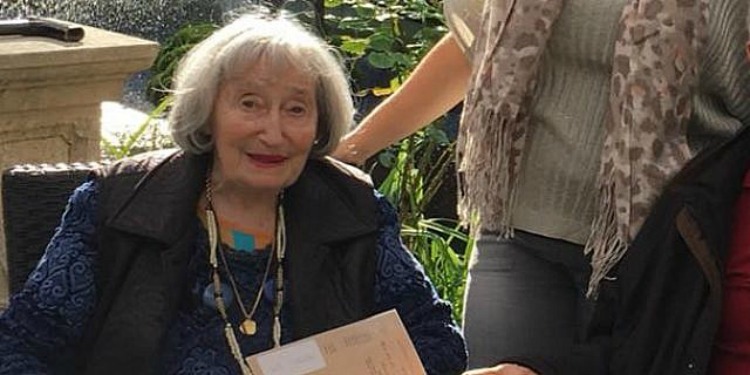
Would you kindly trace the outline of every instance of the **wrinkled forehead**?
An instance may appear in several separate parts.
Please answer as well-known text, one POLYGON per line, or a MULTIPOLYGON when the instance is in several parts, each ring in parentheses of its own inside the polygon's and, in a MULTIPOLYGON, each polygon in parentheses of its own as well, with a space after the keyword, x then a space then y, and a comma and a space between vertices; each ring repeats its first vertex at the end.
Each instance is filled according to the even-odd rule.
POLYGON ((313 96, 317 93, 315 81, 311 76, 309 70, 298 68, 296 64, 292 64, 288 62, 275 62, 268 59, 262 58, 255 61, 250 61, 245 64, 237 64, 232 70, 228 71, 222 82, 222 86, 227 89, 246 90, 255 90, 264 88, 277 87, 282 88, 287 92, 302 96, 313 96))

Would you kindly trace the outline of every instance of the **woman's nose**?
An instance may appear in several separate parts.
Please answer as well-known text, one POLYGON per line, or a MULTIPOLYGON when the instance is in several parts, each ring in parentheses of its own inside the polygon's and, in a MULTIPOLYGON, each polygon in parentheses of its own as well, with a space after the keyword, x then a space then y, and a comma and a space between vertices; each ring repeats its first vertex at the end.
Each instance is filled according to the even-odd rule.
POLYGON ((271 110, 262 122, 262 128, 259 137, 260 140, 269 145, 277 145, 283 140, 282 131, 282 118, 279 110, 271 110))

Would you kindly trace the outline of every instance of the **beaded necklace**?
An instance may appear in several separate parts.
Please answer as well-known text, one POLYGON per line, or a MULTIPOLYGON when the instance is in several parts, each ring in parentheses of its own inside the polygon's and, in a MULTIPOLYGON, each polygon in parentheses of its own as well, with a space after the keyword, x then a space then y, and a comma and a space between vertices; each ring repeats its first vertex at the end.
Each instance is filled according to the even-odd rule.
POLYGON ((254 335, 257 330, 257 325, 254 319, 252 318, 259 304, 260 298, 263 292, 263 284, 269 273, 274 256, 277 260, 275 287, 275 295, 273 309, 273 326, 272 335, 275 348, 281 346, 281 322, 280 315, 284 298, 284 282, 283 263, 286 247, 286 236, 283 203, 283 193, 279 195, 277 209, 274 239, 264 275, 262 280, 251 311, 247 312, 242 301, 234 278, 229 269, 228 263, 223 251, 219 246, 220 240, 218 224, 212 203, 212 197, 213 193, 211 177, 211 170, 209 169, 206 179, 206 222, 209 240, 209 260, 212 270, 213 295, 217 310, 224 321, 224 334, 228 345, 233 356, 241 369, 243 375, 252 375, 252 372, 244 359, 233 327, 229 320, 226 305, 224 301, 222 282, 219 274, 219 255, 220 255, 232 287, 236 300, 245 319, 240 326, 240 331, 247 335, 254 335))

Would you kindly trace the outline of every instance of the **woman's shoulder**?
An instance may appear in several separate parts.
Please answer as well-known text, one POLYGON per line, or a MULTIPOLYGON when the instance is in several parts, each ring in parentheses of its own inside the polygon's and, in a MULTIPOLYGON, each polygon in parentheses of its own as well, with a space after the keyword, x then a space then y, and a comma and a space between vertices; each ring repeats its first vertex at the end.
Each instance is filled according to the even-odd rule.
POLYGON ((340 161, 331 157, 325 157, 323 158, 315 160, 310 163, 320 169, 326 170, 329 173, 343 177, 344 181, 349 180, 353 183, 366 185, 372 188, 373 184, 371 176, 357 167, 340 161))
POLYGON ((127 175, 145 173, 154 169, 159 165, 168 160, 182 159, 186 157, 185 153, 176 149, 165 149, 155 151, 147 152, 120 159, 110 163, 101 168, 96 174, 99 178, 104 178, 112 176, 127 175))

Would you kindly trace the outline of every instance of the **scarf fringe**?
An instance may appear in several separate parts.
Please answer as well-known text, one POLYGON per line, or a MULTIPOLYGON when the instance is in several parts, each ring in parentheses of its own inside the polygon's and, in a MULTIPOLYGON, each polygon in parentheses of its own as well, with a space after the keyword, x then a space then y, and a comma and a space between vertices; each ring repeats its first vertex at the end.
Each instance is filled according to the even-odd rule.
POLYGON ((597 215, 592 225, 592 230, 584 248, 584 254, 592 254, 591 266, 592 270, 586 294, 588 298, 595 299, 598 295, 600 284, 625 254, 628 248, 628 241, 618 230, 618 225, 615 213, 615 202, 614 185, 611 181, 602 185, 600 192, 600 205, 602 209, 597 215))
POLYGON ((502 238, 509 238, 513 236, 511 221, 512 208, 515 201, 516 183, 517 179, 512 174, 512 166, 507 151, 512 145, 512 131, 506 129, 513 124, 510 120, 498 118, 493 108, 478 108, 474 110, 482 115, 464 114, 473 117, 473 121, 465 124, 458 141, 459 169, 459 181, 458 214, 463 225, 469 225, 474 236, 478 235, 480 229, 498 233, 502 238), (478 147, 476 143, 487 143, 478 147), (485 126, 491 123, 498 126, 485 126), (500 171, 493 174, 489 171, 500 171))

